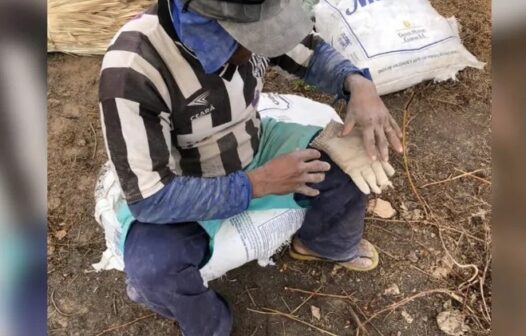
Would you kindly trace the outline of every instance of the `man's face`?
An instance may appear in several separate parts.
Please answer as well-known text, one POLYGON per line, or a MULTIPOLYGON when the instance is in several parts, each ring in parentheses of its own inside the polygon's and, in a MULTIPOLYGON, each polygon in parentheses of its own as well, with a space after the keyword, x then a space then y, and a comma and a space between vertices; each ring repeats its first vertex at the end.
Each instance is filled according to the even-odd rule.
POLYGON ((228 61, 228 63, 235 65, 241 65, 247 63, 250 59, 253 53, 241 45, 240 44, 234 53, 228 61))

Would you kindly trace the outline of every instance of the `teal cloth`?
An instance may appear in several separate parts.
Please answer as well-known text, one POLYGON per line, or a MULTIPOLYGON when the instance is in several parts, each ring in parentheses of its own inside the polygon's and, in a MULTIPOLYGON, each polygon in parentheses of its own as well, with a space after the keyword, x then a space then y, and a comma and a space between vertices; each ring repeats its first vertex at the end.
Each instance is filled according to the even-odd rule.
MULTIPOLYGON (((271 118, 262 118, 260 141, 258 151, 249 165, 244 170, 249 171, 260 167, 277 156, 291 152, 297 149, 306 149, 314 135, 322 129, 316 126, 307 126, 299 124, 286 122, 281 122, 271 118)), ((285 195, 268 195, 262 198, 252 199, 247 210, 289 209, 297 209, 308 205, 295 203, 293 193, 285 195)), ((209 220, 198 222, 203 227, 210 237, 210 245, 212 251, 213 249, 213 238, 220 228, 224 220, 209 220)))
MULTIPOLYGON (((244 170, 249 171, 260 167, 272 159, 279 155, 289 153, 297 149, 306 149, 314 135, 321 130, 321 127, 313 126, 307 126, 299 124, 286 122, 281 122, 271 118, 264 118, 262 121, 259 147, 258 151, 249 165, 244 170)), ((260 198, 252 199, 247 210, 290 209, 305 207, 309 204, 300 204, 296 203, 292 193, 285 195, 270 195, 260 198)), ((134 219, 125 201, 123 200, 117 204, 116 214, 118 220, 121 225, 121 236, 119 242, 119 248, 123 252, 125 239, 134 219)), ((213 220, 199 221, 200 224, 210 237, 210 244, 211 252, 213 249, 214 237, 224 221, 222 218, 218 220, 213 220)))
POLYGON ((120 200, 116 207, 116 215, 119 222, 121 226, 121 233, 120 238, 118 244, 119 249, 123 254, 124 248, 125 240, 131 226, 135 219, 132 214, 125 200, 120 200))

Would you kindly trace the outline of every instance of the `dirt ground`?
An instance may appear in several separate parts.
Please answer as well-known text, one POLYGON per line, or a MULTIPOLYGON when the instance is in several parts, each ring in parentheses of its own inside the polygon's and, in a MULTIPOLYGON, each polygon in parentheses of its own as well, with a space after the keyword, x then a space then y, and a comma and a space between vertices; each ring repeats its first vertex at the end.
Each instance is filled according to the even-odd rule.
MULTIPOLYGON (((487 313, 491 314, 491 242, 490 236, 491 156, 490 104, 491 100, 490 0, 448 0, 432 2, 444 16, 455 15, 461 22, 464 45, 481 60, 488 63, 483 71, 468 69, 460 73, 458 82, 424 83, 410 89, 383 97, 387 106, 401 125, 406 114, 407 172, 403 155, 392 154, 392 162, 397 171, 393 181, 395 189, 381 195, 382 199, 390 201, 398 213, 392 220, 366 219, 366 237, 381 251, 381 262, 376 270, 366 273, 349 273, 330 264, 296 262, 284 254, 276 256, 276 267, 261 268, 253 262, 210 284, 229 300, 234 310, 234 336, 273 335, 315 335, 324 333, 330 335, 357 335, 358 320, 369 335, 442 335, 435 319, 444 310, 457 309, 463 313, 470 330, 465 335, 490 335, 487 313), (279 315, 260 314, 268 308, 287 313, 302 305, 293 315, 304 324, 279 315), (285 287, 336 295, 341 297, 314 295, 289 290, 285 287), (428 186, 423 185, 457 176, 469 172, 456 179, 428 186), (313 316, 311 305, 320 309, 320 320, 313 316), (387 291, 394 283, 400 291, 387 291), (478 274, 467 284, 477 268, 478 274)), ((94 273, 90 265, 98 261, 105 246, 102 232, 94 220, 93 190, 98 171, 107 158, 102 140, 97 101, 98 78, 101 58, 52 54, 48 61, 49 84, 48 101, 48 180, 49 204, 48 227, 49 335, 179 335, 176 324, 151 312, 127 299, 123 274, 115 271, 94 273)), ((270 72, 267 77, 266 91, 303 95, 330 104, 331 98, 270 72)))

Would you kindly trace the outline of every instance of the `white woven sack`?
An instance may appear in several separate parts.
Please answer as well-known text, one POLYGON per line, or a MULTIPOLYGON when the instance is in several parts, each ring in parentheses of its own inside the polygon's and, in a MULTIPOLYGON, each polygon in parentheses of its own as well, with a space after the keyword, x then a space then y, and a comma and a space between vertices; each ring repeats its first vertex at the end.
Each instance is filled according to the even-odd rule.
POLYGON ((432 7, 428 0, 321 0, 314 8, 316 30, 323 38, 357 66, 370 69, 374 82, 380 95, 402 90, 426 80, 432 79, 439 81, 456 78, 457 72, 469 66, 482 69, 485 64, 478 61, 461 43, 457 21, 454 17, 445 19, 432 7))
MULTIPOLYGON (((282 246, 288 243, 291 237, 300 227, 305 214, 305 209, 272 209, 274 210, 247 211, 226 220, 222 224, 215 236, 213 254, 207 264, 202 267, 201 274, 205 283, 221 276, 227 272, 253 260, 257 260, 260 265, 265 266, 271 263, 270 257, 282 246)), ((95 191, 96 204, 95 211, 95 217, 97 221, 104 229, 107 248, 103 254, 99 263, 93 265, 96 271, 115 269, 122 271, 124 267, 122 253, 118 248, 118 244, 121 234, 121 225, 117 219, 115 211, 119 202, 124 202, 121 189, 115 175, 107 163, 101 171, 95 191)), ((323 127, 332 119, 342 122, 340 117, 330 106, 316 102, 306 98, 292 95, 281 95, 269 93, 261 96, 258 108, 261 118, 270 117, 286 122, 294 122, 306 125, 313 125, 323 127)))

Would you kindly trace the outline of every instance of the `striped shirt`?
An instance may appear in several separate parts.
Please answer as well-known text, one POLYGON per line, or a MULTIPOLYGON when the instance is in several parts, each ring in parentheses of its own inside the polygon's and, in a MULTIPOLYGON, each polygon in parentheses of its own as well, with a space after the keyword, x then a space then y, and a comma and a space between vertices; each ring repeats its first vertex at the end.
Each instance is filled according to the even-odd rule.
POLYGON ((300 78, 304 77, 310 58, 317 43, 321 41, 316 35, 310 35, 290 53, 271 60, 254 54, 248 63, 238 66, 227 64, 215 74, 207 75, 191 51, 180 43, 173 28, 167 1, 160 1, 159 5, 154 6, 122 27, 111 42, 102 64, 100 87, 100 107, 102 114, 103 131, 109 156, 128 202, 137 201, 150 196, 159 190, 175 176, 195 176, 204 177, 223 176, 241 169, 250 163, 258 147, 260 121, 256 111, 258 98, 263 86, 263 78, 269 64, 277 65, 287 72, 300 78))

